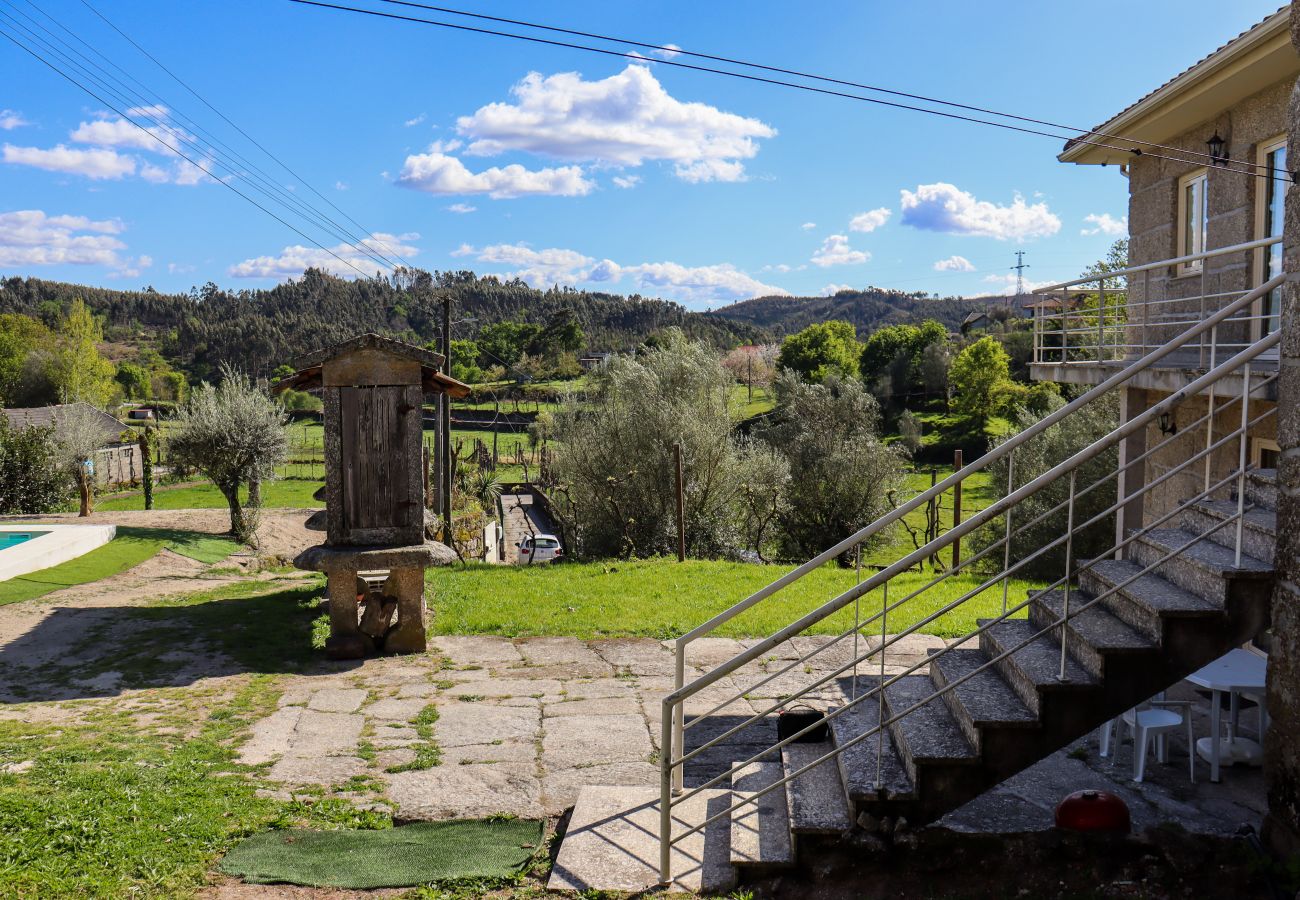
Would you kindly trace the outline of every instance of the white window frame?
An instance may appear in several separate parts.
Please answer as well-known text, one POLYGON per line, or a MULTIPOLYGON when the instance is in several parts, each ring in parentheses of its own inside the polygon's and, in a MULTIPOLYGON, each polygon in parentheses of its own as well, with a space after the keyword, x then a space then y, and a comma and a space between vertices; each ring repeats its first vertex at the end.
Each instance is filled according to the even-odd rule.
POLYGON ((1274 439, 1256 437, 1251 439, 1250 444, 1250 462, 1253 467, 1259 468, 1262 463, 1264 451, 1270 451, 1281 454, 1280 447, 1278 442, 1274 439))
MULTIPOLYGON (((1268 178, 1258 178, 1256 186, 1255 218, 1254 229, 1255 239, 1261 239, 1267 237, 1269 189, 1270 185, 1268 178)), ((1267 171, 1269 155, 1279 149, 1286 147, 1288 138, 1285 132, 1257 145, 1256 162, 1262 171, 1267 171)), ((1255 285, 1262 284, 1269 279, 1268 262, 1268 251, 1272 248, 1262 247, 1254 251, 1254 259, 1255 285)), ((1257 340, 1264 336, 1264 323, 1259 317, 1264 313, 1264 298, 1254 305, 1252 311, 1253 319, 1251 324, 1252 340, 1257 340)))
MULTIPOLYGON (((1200 253, 1206 249, 1204 245, 1208 240, 1208 167, 1186 174, 1178 179, 1177 226, 1177 250, 1176 255, 1180 257, 1200 253), (1200 196, 1203 224, 1199 234, 1189 233, 1187 201, 1188 186, 1200 181, 1200 196)), ((1179 275, 1199 274, 1203 267, 1203 260, 1196 260, 1179 264, 1178 271, 1179 275)))

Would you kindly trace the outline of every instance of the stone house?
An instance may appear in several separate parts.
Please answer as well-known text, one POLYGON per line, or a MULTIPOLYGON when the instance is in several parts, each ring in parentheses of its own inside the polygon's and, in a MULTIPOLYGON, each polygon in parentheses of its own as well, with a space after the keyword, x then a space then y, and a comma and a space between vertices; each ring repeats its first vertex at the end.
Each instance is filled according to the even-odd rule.
MULTIPOLYGON (((101 487, 130 484, 140 480, 143 472, 140 446, 125 425, 109 414, 92 407, 103 431, 103 442, 94 459, 94 472, 97 485, 101 487)), ((60 426, 60 415, 69 405, 54 405, 34 408, 9 408, 0 410, 14 428, 53 426, 57 432, 60 426)))
MULTIPOLYGON (((1143 270, 1105 285, 1113 297, 1099 302, 1098 283, 1075 284, 1065 291, 1047 288, 1032 309, 1036 322, 1035 358, 1030 372, 1035 379, 1092 386, 1281 272, 1284 195, 1289 173, 1286 144, 1289 96, 1300 71, 1300 58, 1291 44, 1288 6, 1238 36, 1080 138, 1068 142, 1058 159, 1072 164, 1111 166, 1128 181, 1128 264, 1143 270)), ((1140 376, 1121 394, 1121 419, 1126 422, 1279 326, 1281 288, 1255 301, 1247 315, 1234 316, 1191 348, 1180 349, 1140 376)), ((1187 435, 1126 470, 1128 485, 1149 483, 1239 424, 1240 406, 1222 402, 1242 389, 1241 376, 1217 386, 1218 395, 1188 397, 1174 413, 1126 442, 1120 453, 1134 460, 1165 436, 1182 431, 1187 435)), ((1254 365, 1248 461, 1261 468, 1275 468, 1278 456, 1276 402, 1277 352, 1254 365)), ((1194 492, 1191 477, 1174 479, 1123 510, 1128 525, 1151 521, 1194 492)), ((1235 469, 1240 447, 1227 444, 1214 452, 1202 483, 1212 482, 1235 469)))

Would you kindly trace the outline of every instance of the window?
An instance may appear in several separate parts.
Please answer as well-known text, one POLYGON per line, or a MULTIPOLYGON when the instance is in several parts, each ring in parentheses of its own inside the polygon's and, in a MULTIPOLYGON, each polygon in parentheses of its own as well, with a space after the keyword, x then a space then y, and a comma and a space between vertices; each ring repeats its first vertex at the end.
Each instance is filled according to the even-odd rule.
MULTIPOLYGON (((1201 170, 1179 179, 1179 224, 1177 252, 1179 256, 1195 255, 1204 251, 1206 247, 1208 226, 1208 170, 1201 170)), ((1203 263, 1201 259, 1180 264, 1180 274, 1201 272, 1203 263)))
POLYGON ((1261 438, 1253 438, 1250 445, 1251 453, 1251 465, 1257 468, 1277 468, 1280 457, 1280 446, 1276 440, 1261 438))
MULTIPOLYGON (((1258 238, 1279 237, 1283 234, 1284 204, 1288 177, 1286 137, 1283 136, 1259 147, 1259 164, 1267 172, 1267 177, 1260 179, 1259 212, 1257 219, 1258 238)), ((1272 333, 1280 326, 1280 288, 1271 292, 1262 302, 1260 312, 1260 335, 1272 333)), ((1283 249, 1281 242, 1264 248, 1260 252, 1259 279, 1260 283, 1281 274, 1283 249)))

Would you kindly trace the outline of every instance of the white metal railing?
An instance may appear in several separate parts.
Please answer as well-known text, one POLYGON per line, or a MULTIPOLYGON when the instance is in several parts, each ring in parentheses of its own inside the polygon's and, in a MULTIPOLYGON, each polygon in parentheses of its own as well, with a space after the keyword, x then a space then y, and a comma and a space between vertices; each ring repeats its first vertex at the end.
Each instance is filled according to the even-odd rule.
MULTIPOLYGON (((660 833, 662 881, 671 882, 672 846, 741 806, 747 805, 868 738, 1035 639, 1030 638, 891 718, 885 716, 884 689, 896 680, 929 664, 928 658, 887 679, 883 665, 887 648, 985 592, 1002 587, 1002 614, 939 652, 946 653, 1029 606, 1029 598, 1012 606, 1007 593, 1012 579, 1046 554, 1062 548, 1065 561, 1061 575, 1045 589, 1063 589, 1063 616, 1033 637, 1060 629, 1062 679, 1067 678, 1068 631, 1063 625, 1128 582, 1080 605, 1071 594, 1072 584, 1099 559, 1122 556, 1134 541, 1183 512, 1187 506, 1236 485, 1237 512, 1189 543, 1201 542, 1228 525, 1235 525, 1234 547, 1239 564, 1241 552, 1248 433, 1276 413, 1271 407, 1252 417, 1250 402, 1272 388, 1278 375, 1251 378, 1252 365, 1275 349, 1281 338, 1276 332, 1263 337, 1041 475, 1016 488, 1014 478, 1016 449, 1087 405, 1129 384, 1136 375, 1191 347, 1282 283, 1281 275, 1227 303, 1068 404, 904 504, 681 637, 675 643, 675 690, 662 700, 660 833), (687 683, 685 677, 688 646, 836 557, 860 551, 862 544, 974 473, 1000 461, 1006 462, 1008 485, 1004 497, 942 535, 867 578, 759 642, 687 683), (673 808, 730 777, 725 772, 687 790, 684 783, 685 764, 792 703, 852 672, 851 689, 844 704, 827 715, 832 719, 870 699, 879 705, 877 725, 759 791, 740 798, 696 825, 674 832, 673 808), (686 702, 853 603, 854 624, 791 662, 738 687, 690 722, 685 721, 686 702), (1207 412, 1133 457, 1120 454, 1115 465, 1087 485, 1079 484, 1083 466, 1115 450, 1189 397, 1209 393, 1207 412), (890 582, 970 534, 1003 518, 1003 536, 899 599, 889 600, 890 582), (779 678, 798 677, 801 670, 809 682, 689 750, 685 750, 685 732, 779 678), (992 568, 997 571, 950 602, 891 635, 886 631, 891 615, 948 579, 992 568), (1194 484, 1190 497, 1134 531, 1123 527, 1123 509, 1159 490, 1170 490, 1175 478, 1194 484), (1089 562, 1075 559, 1074 535, 1115 516, 1117 541, 1089 562), (1181 441, 1195 441, 1203 424, 1207 436, 1194 452, 1179 450, 1180 462, 1154 479, 1126 478, 1138 466, 1181 441), (1050 517, 1064 514, 1067 528, 1057 537, 1014 561, 1010 550, 1014 540, 1050 517), (1068 485, 1067 497, 1025 522, 1014 514, 1022 501, 1057 484, 1068 485), (808 661, 853 638, 849 661, 817 676, 808 661), (1114 501, 1080 523, 1075 516, 1079 499, 1098 489, 1114 490, 1114 501), (859 692, 858 668, 878 653, 881 677, 869 690, 859 692), (878 589, 884 594, 880 609, 864 617, 860 599, 878 589), (1215 480, 1213 461, 1231 455, 1233 473, 1215 480), (857 643, 869 628, 880 644, 861 654, 857 643), (1238 425, 1225 431, 1220 421, 1240 406, 1238 425)), ((807 729, 765 748, 736 766, 743 766, 770 756, 800 737, 807 729)), ((1142 570, 1143 575, 1180 551, 1183 546, 1142 570)), ((877 742, 878 769, 883 740, 877 742)))
MULTIPOLYGON (((1051 365, 1093 364, 1135 359, 1163 345, 1249 291, 1215 289, 1208 260, 1241 255, 1244 268, 1256 264, 1254 260, 1282 239, 1271 237, 1170 259, 1082 277, 1033 290, 1033 363, 1051 365)), ((1263 312, 1254 304, 1240 309, 1218 329, 1205 332, 1172 363, 1204 369, 1250 345, 1276 321, 1277 309, 1263 312)))

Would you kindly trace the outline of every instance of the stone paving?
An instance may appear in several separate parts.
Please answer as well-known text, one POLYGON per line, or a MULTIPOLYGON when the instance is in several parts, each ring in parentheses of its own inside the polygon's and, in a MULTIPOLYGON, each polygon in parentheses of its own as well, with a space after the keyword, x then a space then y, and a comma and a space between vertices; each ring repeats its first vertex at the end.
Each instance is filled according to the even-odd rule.
MULTIPOLYGON (((673 659, 669 644, 647 639, 578 640, 566 637, 511 639, 483 636, 434 637, 427 655, 372 659, 328 674, 290 678, 276 711, 256 724, 240 752, 241 762, 265 766, 266 791, 280 796, 323 791, 363 805, 391 808, 399 821, 483 816, 501 813, 532 817, 558 815, 573 805, 582 786, 657 787, 661 698, 672 689, 673 659), (424 769, 411 766, 430 741, 437 746, 441 763, 424 769), (429 705, 439 714, 431 727, 419 721, 429 705)), ((1225 769, 1223 784, 1209 785, 1207 766, 1198 766, 1198 784, 1188 785, 1185 750, 1176 739, 1170 765, 1150 765, 1147 785, 1131 783, 1131 753, 1126 747, 1116 765, 1098 759, 1095 739, 1089 735, 945 818, 941 824, 961 831, 1033 830, 1050 826, 1052 809, 1064 794, 1081 787, 1103 787, 1124 795, 1140 828, 1172 820, 1196 832, 1231 833, 1244 823, 1259 827, 1265 805, 1259 769, 1225 769)), ((742 697, 713 719, 686 733, 687 750, 776 704, 785 692, 816 680, 850 657, 851 647, 832 646, 809 657, 827 638, 798 638, 710 686, 687 703, 688 716, 705 713, 744 690, 742 697)), ((776 740, 772 716, 687 763, 687 785, 699 785, 776 740)), ((755 642, 710 638, 693 644, 688 655, 688 679, 719 665, 755 642)), ((886 675, 921 662, 943 640, 916 634, 887 649, 886 675)), ((813 700, 819 706, 838 701, 840 688, 832 680, 813 700)), ((873 657, 865 674, 879 674, 879 658, 873 657)), ((1197 735, 1209 731, 1198 714, 1197 735)))
MULTIPOLYGON (((434 637, 427 655, 375 659, 346 671, 289 679, 276 712, 257 723, 239 755, 242 763, 267 766, 268 791, 284 795, 315 787, 348 794, 359 802, 389 805, 403 820, 485 816, 501 812, 522 816, 557 815, 573 804, 582 785, 657 786, 661 700, 673 688, 673 657, 669 645, 649 639, 616 639, 586 642, 566 637, 510 639, 482 636, 434 637), (438 747, 441 764, 426 768, 408 768, 429 741, 438 747), (421 735, 417 720, 429 705, 438 713, 427 738, 421 735)), ((851 644, 808 656, 829 639, 799 638, 702 691, 687 707, 688 715, 703 713, 773 674, 778 677, 751 690, 723 711, 726 717, 688 734, 688 747, 771 705, 787 691, 813 681, 847 659, 851 644)), ((700 756, 686 773, 696 783, 727 769, 740 753, 750 754, 772 738, 770 722, 700 756)), ((688 654, 688 679, 732 657, 754 642, 711 638, 695 643, 688 654)), ((917 635, 886 651, 889 673, 924 659, 927 649, 942 645, 941 639, 917 635)), ((840 696, 832 681, 813 701, 822 706, 840 696)))

